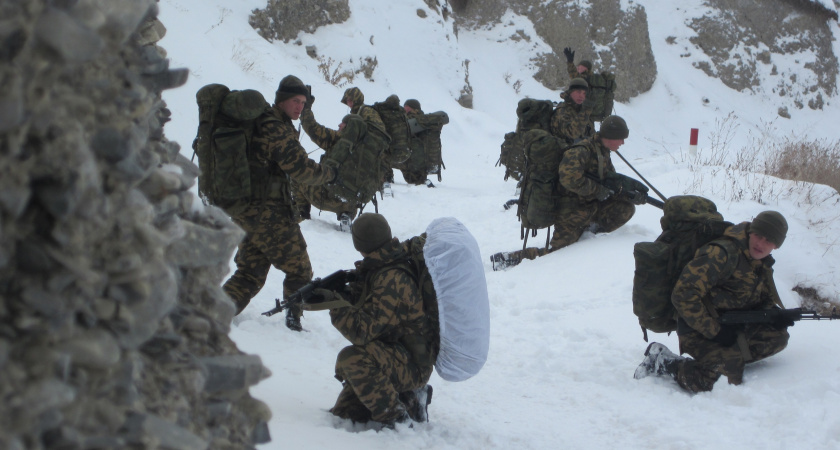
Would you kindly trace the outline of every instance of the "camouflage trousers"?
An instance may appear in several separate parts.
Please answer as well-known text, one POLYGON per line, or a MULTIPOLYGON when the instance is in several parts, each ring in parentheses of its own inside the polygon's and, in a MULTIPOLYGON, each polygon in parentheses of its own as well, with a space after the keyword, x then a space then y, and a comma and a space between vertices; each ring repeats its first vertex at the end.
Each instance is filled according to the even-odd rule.
MULTIPOLYGON (((246 232, 246 236, 240 244, 234 259, 237 268, 233 275, 226 281, 223 288, 237 306, 237 314, 243 310, 264 285, 271 265, 284 272, 283 297, 286 298, 312 280, 313 272, 307 250, 307 246, 298 224, 294 222, 287 208, 279 207, 251 207, 232 220, 246 232)), ((300 311, 296 311, 297 316, 301 315, 300 311)))
POLYGON ((693 359, 687 358, 679 363, 676 378, 680 386, 691 392, 711 391, 715 382, 724 374, 730 384, 737 385, 742 383, 745 364, 761 360, 778 353, 786 347, 789 339, 789 332, 785 329, 778 329, 768 324, 746 324, 742 332, 749 355, 745 359, 745 354, 738 343, 727 348, 707 339, 682 321, 678 329, 680 352, 691 355, 693 359))
POLYGON ((583 233, 592 226, 595 226, 595 232, 611 232, 621 227, 631 219, 635 212, 635 207, 631 202, 615 199, 609 199, 603 202, 592 202, 584 204, 577 204, 572 207, 565 207, 560 210, 548 248, 542 247, 530 247, 514 253, 518 258, 532 260, 577 242, 583 233))
POLYGON ((384 422, 395 419, 395 408, 399 403, 399 393, 419 388, 425 385, 430 378, 433 366, 423 367, 414 363, 409 352, 400 344, 385 343, 380 341, 373 341, 367 344, 348 346, 341 350, 337 358, 335 369, 337 379, 343 382, 343 388, 330 412, 336 416, 362 423, 372 420, 380 422, 384 422))
POLYGON ((293 188, 295 200, 300 208, 301 205, 309 204, 323 211, 329 211, 337 214, 346 213, 352 218, 355 218, 357 211, 357 206, 352 202, 345 201, 329 192, 326 185, 315 186, 295 184, 293 188))

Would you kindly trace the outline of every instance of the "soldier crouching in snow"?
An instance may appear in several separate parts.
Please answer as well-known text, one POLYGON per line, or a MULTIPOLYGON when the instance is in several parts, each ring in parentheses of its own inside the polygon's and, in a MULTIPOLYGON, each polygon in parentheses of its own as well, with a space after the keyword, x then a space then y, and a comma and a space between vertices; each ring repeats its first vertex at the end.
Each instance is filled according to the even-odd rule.
POLYGON ((355 247, 365 259, 356 263, 349 289, 340 291, 314 289, 313 294, 324 299, 311 305, 304 303, 303 309, 325 309, 320 305, 329 304, 331 323, 353 344, 339 351, 336 364, 336 378, 343 382, 343 388, 330 412, 339 417, 362 423, 376 421, 389 428, 409 420, 420 422, 427 421, 427 406, 431 401, 432 387, 427 385, 437 357, 439 342, 431 322, 438 319, 425 314, 422 294, 411 270, 406 267, 407 248, 392 236, 389 224, 381 214, 363 213, 352 225, 352 239, 355 247))
POLYGON ((781 317, 774 323, 745 324, 741 325, 722 324, 718 319, 719 315, 728 310, 760 310, 783 308, 773 281, 773 259, 769 253, 782 246, 789 226, 783 216, 776 211, 764 211, 752 221, 730 226, 723 236, 700 248, 681 273, 671 297, 678 316, 677 334, 679 338, 680 352, 689 354, 694 359, 676 355, 660 343, 651 343, 645 353, 645 359, 636 371, 635 378, 642 378, 650 375, 671 376, 682 387, 691 392, 710 391, 721 375, 726 375, 730 384, 742 384, 745 364, 763 359, 780 352, 786 347, 789 337, 787 327, 793 325, 793 320, 781 317))

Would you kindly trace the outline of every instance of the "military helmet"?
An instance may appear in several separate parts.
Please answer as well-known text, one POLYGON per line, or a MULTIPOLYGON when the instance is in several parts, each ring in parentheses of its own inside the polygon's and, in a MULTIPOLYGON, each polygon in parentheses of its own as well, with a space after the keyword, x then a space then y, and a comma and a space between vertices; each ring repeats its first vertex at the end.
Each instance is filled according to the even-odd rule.
POLYGON ((582 78, 575 78, 570 81, 566 92, 571 92, 577 89, 588 90, 589 86, 587 82, 582 78))
POLYGON ((629 130, 624 119, 615 115, 611 115, 603 120, 600 127, 599 133, 602 138, 620 140, 627 139, 629 135, 629 130))

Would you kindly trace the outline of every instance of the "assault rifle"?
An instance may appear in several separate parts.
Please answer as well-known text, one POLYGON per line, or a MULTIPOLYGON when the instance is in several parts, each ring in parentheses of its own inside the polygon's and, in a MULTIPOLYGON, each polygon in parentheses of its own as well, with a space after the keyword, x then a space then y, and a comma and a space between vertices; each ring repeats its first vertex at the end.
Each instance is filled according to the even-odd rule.
POLYGON ((840 320, 840 315, 834 307, 829 315, 821 315, 815 311, 811 310, 805 310, 801 308, 783 309, 775 309, 736 311, 729 311, 721 314, 719 320, 721 324, 743 324, 770 323, 795 321, 804 320, 840 320))
POLYGON ((647 195, 646 188, 642 183, 630 177, 616 173, 602 181, 597 175, 585 171, 585 176, 590 179, 612 191, 614 195, 628 200, 636 204, 641 204, 645 203, 660 209, 664 209, 664 202, 647 195), (640 187, 646 189, 641 191, 640 187))
POLYGON ((316 278, 301 288, 284 300, 275 299, 276 306, 272 309, 261 314, 269 317, 275 314, 279 313, 293 305, 304 303, 316 303, 311 301, 315 295, 314 289, 342 290, 350 282, 355 280, 355 273, 345 270, 339 270, 323 278, 316 278))

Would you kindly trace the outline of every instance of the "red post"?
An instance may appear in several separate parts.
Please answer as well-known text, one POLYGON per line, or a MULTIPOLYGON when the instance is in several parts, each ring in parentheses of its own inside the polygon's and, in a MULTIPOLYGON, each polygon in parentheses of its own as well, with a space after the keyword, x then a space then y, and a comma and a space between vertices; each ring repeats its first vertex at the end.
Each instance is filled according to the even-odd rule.
POLYGON ((697 128, 691 128, 690 137, 690 154, 695 157, 697 153, 697 149, 699 129, 697 128))

